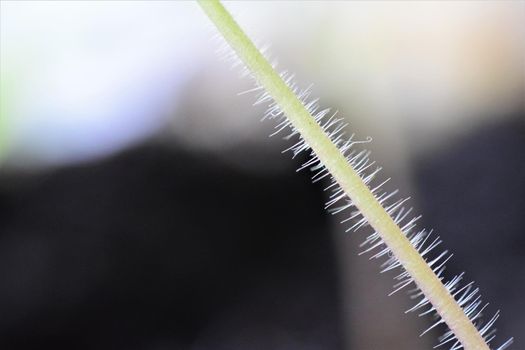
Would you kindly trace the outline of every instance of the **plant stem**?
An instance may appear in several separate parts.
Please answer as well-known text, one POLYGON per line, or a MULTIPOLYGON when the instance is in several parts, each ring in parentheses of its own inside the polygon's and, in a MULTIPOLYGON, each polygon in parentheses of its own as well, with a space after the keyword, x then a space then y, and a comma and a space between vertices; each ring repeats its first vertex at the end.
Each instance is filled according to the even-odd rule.
POLYGON ((303 104, 285 83, 218 0, 198 0, 199 4, 237 54, 254 76, 257 81, 271 96, 294 126, 358 209, 380 236, 442 318, 466 350, 488 350, 489 346, 440 280, 413 246, 399 227, 381 205, 347 160, 309 113, 303 104))

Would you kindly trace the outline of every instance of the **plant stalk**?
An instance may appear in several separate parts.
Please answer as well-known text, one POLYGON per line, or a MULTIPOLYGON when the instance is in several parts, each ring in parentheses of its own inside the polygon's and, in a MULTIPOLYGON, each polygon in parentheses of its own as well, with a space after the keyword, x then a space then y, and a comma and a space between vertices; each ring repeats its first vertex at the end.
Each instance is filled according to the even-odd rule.
POLYGON ((466 350, 489 350, 489 346, 440 280, 413 246, 399 227, 381 205, 343 155, 313 118, 302 103, 251 41, 220 2, 216 0, 198 0, 201 7, 230 45, 254 76, 258 83, 268 92, 303 138, 369 223, 378 233, 436 310, 466 350))

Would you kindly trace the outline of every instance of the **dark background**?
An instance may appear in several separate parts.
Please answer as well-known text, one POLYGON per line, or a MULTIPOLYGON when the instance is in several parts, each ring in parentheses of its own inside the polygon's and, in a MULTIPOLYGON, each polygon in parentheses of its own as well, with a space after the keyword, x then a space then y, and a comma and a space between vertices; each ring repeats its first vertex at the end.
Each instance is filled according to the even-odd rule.
MULTIPOLYGON (((323 194, 320 185, 311 185, 307 173, 294 173, 298 161, 290 161, 285 172, 274 175, 259 175, 241 170, 205 154, 191 153, 180 147, 169 147, 151 142, 101 161, 32 175, 14 174, 2 176, 0 196, 0 346, 6 349, 343 349, 340 284, 329 220, 323 210, 323 194)), ((456 255, 449 265, 450 271, 466 270, 482 289, 485 300, 501 307, 503 315, 497 326, 503 336, 520 336, 525 306, 522 297, 525 288, 524 189, 525 163, 523 157, 525 129, 520 119, 508 123, 480 128, 442 154, 420 161, 415 176, 426 223, 439 229, 439 233, 456 255)))

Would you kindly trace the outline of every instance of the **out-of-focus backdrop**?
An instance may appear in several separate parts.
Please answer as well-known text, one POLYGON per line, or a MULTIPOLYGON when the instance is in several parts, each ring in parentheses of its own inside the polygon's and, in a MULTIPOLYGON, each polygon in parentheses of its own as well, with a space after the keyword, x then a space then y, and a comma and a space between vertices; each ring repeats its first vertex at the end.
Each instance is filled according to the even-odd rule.
MULTIPOLYGON (((0 344, 6 349, 54 348, 99 349, 426 349, 436 343, 436 335, 417 336, 431 321, 402 313, 411 303, 404 293, 388 298, 393 276, 379 275, 377 263, 356 255, 366 232, 345 234, 334 218, 324 215, 322 187, 310 185, 308 173, 294 174, 299 162, 279 153, 288 144, 277 137, 268 139, 274 125, 259 121, 265 108, 253 106, 254 94, 239 94, 253 86, 221 58, 216 31, 196 3, 160 1, 0 1, 0 317, 0 344)), ((262 45, 268 45, 280 68, 295 72, 301 87, 314 83, 313 93, 348 119, 350 132, 375 139, 370 147, 396 189, 412 194, 413 204, 456 254, 450 264, 451 272, 464 271, 479 284, 491 312, 502 309, 497 343, 514 334, 517 349, 525 346, 525 340, 519 338, 525 326, 525 220, 522 214, 525 208, 525 1, 395 2, 282 2, 226 2, 227 7, 252 38, 262 45)))

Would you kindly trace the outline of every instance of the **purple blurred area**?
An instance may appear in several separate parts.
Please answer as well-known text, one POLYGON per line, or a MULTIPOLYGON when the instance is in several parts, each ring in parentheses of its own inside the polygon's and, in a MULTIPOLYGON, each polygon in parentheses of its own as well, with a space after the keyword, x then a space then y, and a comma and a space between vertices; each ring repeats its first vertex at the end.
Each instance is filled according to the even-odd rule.
POLYGON ((188 32, 193 25, 205 28, 206 22, 194 4, 159 2, 155 3, 127 2, 116 3, 90 2, 29 2, 6 2, 2 4, 1 50, 2 74, 2 103, 6 105, 2 112, 7 142, 5 151, 8 165, 26 168, 75 163, 105 156, 153 136, 168 124, 173 107, 178 101, 182 87, 199 67, 199 46, 204 47, 208 41, 203 30, 190 36, 188 32), (204 44, 196 46, 195 40, 204 44))

